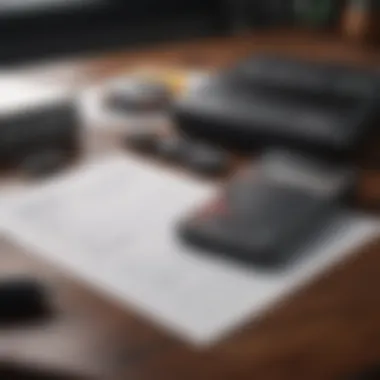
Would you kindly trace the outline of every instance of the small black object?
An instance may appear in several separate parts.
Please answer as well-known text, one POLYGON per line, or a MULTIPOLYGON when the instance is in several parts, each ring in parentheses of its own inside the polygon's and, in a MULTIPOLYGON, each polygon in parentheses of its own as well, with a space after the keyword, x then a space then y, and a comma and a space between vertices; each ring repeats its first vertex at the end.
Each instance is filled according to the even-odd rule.
POLYGON ((49 314, 49 309, 44 286, 35 280, 23 279, 16 279, 14 280, 0 281, 0 325, 7 325, 17 323, 21 323, 26 321, 38 319, 49 314))
POLYGON ((222 149, 217 147, 180 136, 172 135, 160 137, 157 143, 156 150, 158 155, 165 159, 182 164, 194 171, 201 174, 210 175, 217 175, 226 172, 230 165, 230 155, 222 149))
POLYGON ((339 207, 339 203, 349 192, 353 180, 351 171, 344 168, 334 168, 317 160, 286 152, 272 152, 264 155, 257 167, 250 168, 238 176, 227 188, 222 196, 209 204, 179 224, 179 235, 186 243, 199 247, 205 252, 220 254, 233 259, 254 265, 271 269, 285 266, 295 259, 302 245, 319 232, 321 226, 329 221, 339 207))
POLYGON ((24 159, 46 151, 56 151, 65 152, 66 157, 72 156, 78 152, 79 146, 80 119, 78 113, 76 102, 72 99, 55 102, 51 104, 37 104, 33 107, 10 112, 5 110, 0 112, 0 160, 1 166, 13 168, 17 167, 24 159))
POLYGON ((131 113, 150 112, 165 110, 168 106, 171 99, 171 95, 169 90, 166 85, 158 81, 140 78, 132 78, 119 84, 112 89, 111 90, 107 100, 108 106, 112 109, 118 111, 131 113))
POLYGON ((157 143, 157 154, 161 157, 168 160, 173 161, 182 162, 185 154, 188 148, 188 142, 183 138, 178 136, 172 135, 168 135, 170 136, 165 136, 161 137, 157 143))
POLYGON ((184 163, 189 167, 196 172, 203 174, 210 175, 218 175, 226 172, 230 166, 231 160, 229 154, 225 151, 217 147, 208 144, 200 143, 192 143, 194 144, 189 144, 184 155, 184 163))
POLYGON ((126 136, 125 140, 125 144, 130 147, 144 153, 156 153, 159 140, 159 136, 156 132, 148 130, 140 130, 131 132, 126 136))
POLYGON ((62 169, 67 165, 70 160, 69 156, 64 151, 56 150, 45 150, 47 151, 38 152, 25 157, 18 167, 29 176, 38 178, 47 176, 53 174, 58 171, 62 169))

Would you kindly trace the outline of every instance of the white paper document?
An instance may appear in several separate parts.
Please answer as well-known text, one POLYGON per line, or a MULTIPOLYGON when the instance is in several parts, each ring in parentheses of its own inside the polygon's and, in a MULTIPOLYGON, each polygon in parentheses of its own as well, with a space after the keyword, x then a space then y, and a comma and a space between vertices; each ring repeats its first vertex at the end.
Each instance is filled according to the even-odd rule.
POLYGON ((359 215, 340 216, 317 245, 311 245, 305 259, 283 272, 269 274, 250 268, 241 267, 219 259, 205 256, 199 252, 183 245, 176 237, 176 224, 181 217, 213 196, 217 189, 210 185, 138 160, 121 156, 116 156, 103 159, 77 171, 16 195, 0 195, 0 228, 37 255, 59 265, 97 289, 149 318, 154 322, 195 344, 210 344, 257 316, 291 291, 308 281, 323 270, 353 253, 359 246, 375 237, 380 232, 380 225, 378 221, 359 215))

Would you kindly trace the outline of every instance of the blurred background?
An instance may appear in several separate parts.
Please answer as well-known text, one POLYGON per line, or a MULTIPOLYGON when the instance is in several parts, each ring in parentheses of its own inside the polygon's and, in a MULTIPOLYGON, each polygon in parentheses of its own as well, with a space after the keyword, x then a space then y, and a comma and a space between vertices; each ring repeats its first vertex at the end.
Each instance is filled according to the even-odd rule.
POLYGON ((327 30, 332 33, 343 33, 350 38, 374 42, 378 36, 378 25, 379 1, 364 0, 180 0, 0 0, 0 65, 6 65, 45 59, 69 57, 103 51, 132 48, 154 43, 183 40, 202 37, 233 34, 255 29, 287 27, 327 30))

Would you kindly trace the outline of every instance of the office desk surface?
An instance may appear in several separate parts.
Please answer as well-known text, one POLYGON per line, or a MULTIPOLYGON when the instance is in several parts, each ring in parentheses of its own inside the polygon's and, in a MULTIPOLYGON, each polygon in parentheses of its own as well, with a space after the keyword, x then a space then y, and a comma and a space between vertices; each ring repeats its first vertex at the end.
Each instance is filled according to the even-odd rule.
MULTIPOLYGON (((269 315, 246 326, 231 337, 210 348, 198 350, 183 343, 147 322, 133 311, 122 310, 107 300, 43 262, 36 259, 2 237, 0 244, 0 274, 23 273, 39 276, 54 286, 57 314, 45 324, 18 329, 0 331, 0 359, 41 363, 54 367, 92 374, 101 379, 169 380, 256 379, 338 379, 346 374, 380 362, 380 305, 378 293, 380 286, 380 241, 373 242, 340 266, 326 273, 315 282, 298 292, 269 315)), ((279 31, 215 40, 208 40, 186 44, 159 47, 146 51, 118 53, 111 56, 23 69, 17 72, 20 78, 33 78, 73 86, 93 84, 138 64, 172 64, 184 67, 221 67, 253 52, 269 51, 316 59, 341 61, 359 65, 377 66, 380 62, 380 52, 372 47, 361 47, 327 35, 303 34, 279 31)), ((375 167, 363 170, 358 192, 361 204, 372 209, 380 196, 380 177, 375 167)))

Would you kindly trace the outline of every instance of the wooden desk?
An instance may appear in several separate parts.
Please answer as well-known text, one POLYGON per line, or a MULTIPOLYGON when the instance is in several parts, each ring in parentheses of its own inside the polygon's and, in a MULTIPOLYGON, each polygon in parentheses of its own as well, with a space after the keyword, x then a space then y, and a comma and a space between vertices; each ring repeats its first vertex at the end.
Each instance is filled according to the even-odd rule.
MULTIPOLYGON (((39 260, 27 255, 25 251, 2 238, 0 254, 0 274, 23 273, 38 275, 53 285, 58 312, 56 317, 41 326, 33 326, 18 330, 0 332, 0 358, 12 358, 16 360, 42 361, 55 366, 92 373, 102 379, 170 380, 257 379, 321 380, 336 379, 347 373, 380 362, 380 306, 377 291, 380 287, 380 241, 374 242, 340 266, 325 274, 319 279, 294 295, 274 311, 260 320, 250 324, 230 338, 209 349, 196 350, 148 323, 132 310, 125 311, 39 260)), ((297 56, 342 61, 372 66, 380 64, 380 52, 352 45, 331 37, 277 32, 230 38, 225 40, 210 40, 112 56, 50 67, 26 69, 18 75, 58 83, 87 84, 96 82, 138 63, 166 63, 190 66, 223 66, 255 51, 275 51, 297 56)), ((379 175, 374 170, 363 175, 362 197, 363 201, 380 192, 379 175)))

